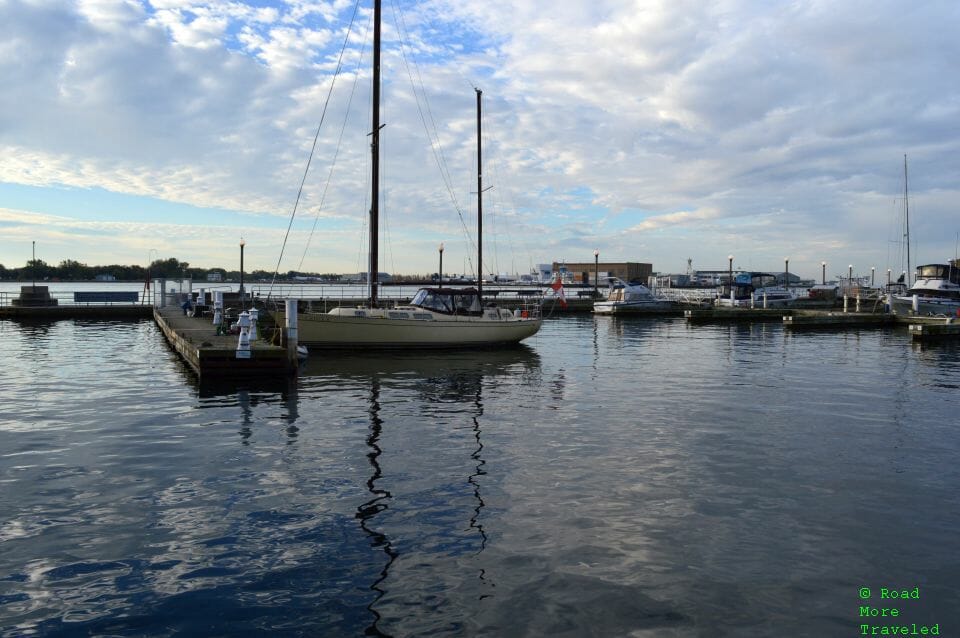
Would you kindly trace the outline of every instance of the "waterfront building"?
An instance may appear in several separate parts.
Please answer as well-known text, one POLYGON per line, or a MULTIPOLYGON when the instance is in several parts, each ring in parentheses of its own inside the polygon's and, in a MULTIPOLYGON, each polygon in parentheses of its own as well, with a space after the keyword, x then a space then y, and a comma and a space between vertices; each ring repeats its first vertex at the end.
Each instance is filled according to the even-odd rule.
POLYGON ((604 283, 607 277, 616 277, 626 282, 638 280, 645 284, 653 273, 653 268, 651 263, 626 262, 553 262, 552 267, 552 273, 559 273, 564 280, 574 283, 590 284, 594 283, 594 279, 598 277, 600 285, 604 283))

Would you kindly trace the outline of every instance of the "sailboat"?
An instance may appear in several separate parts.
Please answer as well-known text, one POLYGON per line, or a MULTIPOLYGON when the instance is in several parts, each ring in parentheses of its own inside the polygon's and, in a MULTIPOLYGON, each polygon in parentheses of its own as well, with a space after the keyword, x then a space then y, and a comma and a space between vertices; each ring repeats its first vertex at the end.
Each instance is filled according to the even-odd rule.
MULTIPOLYGON (((960 316, 960 259, 947 264, 927 264, 917 266, 913 285, 908 279, 906 283, 909 287, 905 294, 889 293, 888 300, 891 312, 898 315, 933 315, 960 316)), ((909 214, 907 179, 907 159, 904 155, 904 185, 905 233, 907 248, 907 273, 909 278, 910 264, 909 214)))
MULTIPOLYGON (((330 349, 443 348, 493 347, 515 344, 537 333, 542 325, 538 306, 514 311, 491 304, 484 305, 482 290, 482 277, 477 277, 477 288, 421 288, 408 304, 385 308, 378 298, 378 257, 380 97, 381 0, 374 0, 373 81, 371 141, 371 193, 368 288, 367 304, 361 307, 338 307, 324 313, 298 313, 298 337, 300 343, 309 347, 330 349)), ((481 91, 476 88, 477 108, 477 161, 478 197, 477 228, 478 272, 482 272, 482 236, 481 91)), ((284 325, 284 310, 273 312, 277 325, 284 325)))

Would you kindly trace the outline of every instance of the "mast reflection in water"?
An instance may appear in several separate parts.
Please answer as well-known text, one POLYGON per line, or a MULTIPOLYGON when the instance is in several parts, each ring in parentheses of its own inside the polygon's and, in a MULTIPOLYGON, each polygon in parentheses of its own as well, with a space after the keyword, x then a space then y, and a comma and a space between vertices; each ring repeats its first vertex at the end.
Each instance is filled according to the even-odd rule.
POLYGON ((380 586, 389 576, 390 567, 399 555, 393 548, 388 537, 372 527, 372 520, 379 513, 388 508, 388 501, 391 497, 390 492, 376 486, 377 481, 382 478, 382 471, 378 461, 382 451, 378 444, 382 430, 383 422, 379 415, 380 411, 380 382, 376 377, 371 380, 370 401, 370 430, 365 442, 371 450, 367 455, 373 473, 366 483, 368 490, 373 497, 359 507, 356 515, 360 520, 360 526, 372 540, 372 547, 381 549, 387 556, 387 561, 375 582, 369 588, 377 594, 367 608, 374 615, 374 621, 365 631, 365 635, 386 636, 378 627, 381 617, 376 608, 377 602, 387 593, 380 586))

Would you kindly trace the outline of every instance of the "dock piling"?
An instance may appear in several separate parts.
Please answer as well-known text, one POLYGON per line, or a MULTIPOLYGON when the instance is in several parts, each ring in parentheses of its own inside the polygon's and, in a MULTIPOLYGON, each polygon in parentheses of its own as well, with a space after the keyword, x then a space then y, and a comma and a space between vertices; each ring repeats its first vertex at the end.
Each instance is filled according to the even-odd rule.
POLYGON ((298 364, 298 356, 297 352, 298 344, 298 337, 297 318, 298 304, 297 299, 285 299, 285 328, 287 348, 287 355, 289 364, 295 369, 298 364))
POLYGON ((237 359, 250 359, 250 316, 249 312, 245 311, 239 315, 237 324, 240 330, 236 354, 237 359))

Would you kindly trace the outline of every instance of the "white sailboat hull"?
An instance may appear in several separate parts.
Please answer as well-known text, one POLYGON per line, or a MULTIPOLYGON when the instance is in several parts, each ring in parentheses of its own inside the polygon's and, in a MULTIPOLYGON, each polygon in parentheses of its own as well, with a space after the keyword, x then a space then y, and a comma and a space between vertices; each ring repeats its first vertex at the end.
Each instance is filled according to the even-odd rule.
MULTIPOLYGON (((537 333, 541 325, 541 318, 498 318, 459 316, 426 319, 394 318, 387 316, 354 316, 324 313, 306 313, 298 315, 298 342, 311 348, 330 349, 371 348, 382 349, 405 348, 432 348, 493 347, 515 344, 537 333)), ((284 312, 274 314, 278 325, 284 325, 284 312)))

